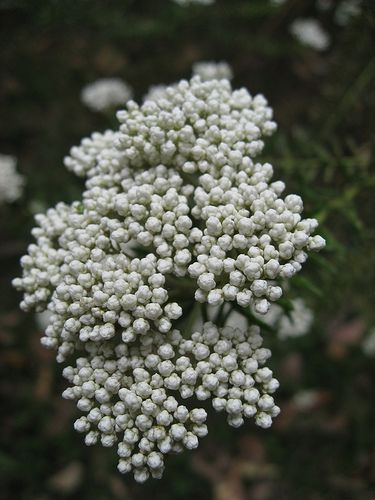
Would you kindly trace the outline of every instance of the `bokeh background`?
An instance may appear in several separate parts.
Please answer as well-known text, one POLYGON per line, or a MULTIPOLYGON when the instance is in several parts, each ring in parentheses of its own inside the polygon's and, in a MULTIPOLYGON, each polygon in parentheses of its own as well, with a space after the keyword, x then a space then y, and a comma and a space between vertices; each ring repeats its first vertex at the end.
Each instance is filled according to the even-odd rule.
POLYGON ((375 351, 364 347, 375 325, 374 299, 375 267, 375 170, 374 165, 375 1, 361 1, 360 12, 343 25, 334 16, 342 1, 289 0, 283 3, 264 0, 218 0, 212 6, 180 6, 171 0, 0 0, 0 153, 14 155, 27 184, 21 200, 0 207, 0 384, 1 398, 0 499, 11 500, 93 499, 98 500, 126 499, 301 500, 370 500, 375 498, 374 388, 375 380, 375 351), (209 435, 196 451, 169 458, 163 479, 140 485, 117 472, 115 452, 101 447, 87 448, 71 426, 78 413, 73 404, 60 398, 65 385, 53 354, 39 346, 40 328, 32 315, 18 311, 19 295, 11 288, 10 279, 20 274, 19 259, 31 241, 33 214, 59 202, 80 199, 82 182, 64 169, 62 161, 71 146, 93 131, 115 126, 114 114, 93 113, 79 101, 82 86, 101 77, 120 77, 130 83, 139 102, 150 85, 173 82, 191 75, 192 63, 203 60, 225 60, 233 67, 235 87, 247 86, 251 93, 264 93, 274 109, 279 131, 268 141, 262 158, 274 164, 276 177, 285 180, 288 191, 302 194, 306 213, 319 219, 328 244, 325 251, 311 259, 300 276, 292 281, 290 297, 302 296, 314 312, 314 326, 306 336, 281 342, 269 335, 264 343, 273 350, 272 366, 282 385, 275 398, 282 411, 271 429, 265 431, 248 422, 240 429, 229 428, 221 415, 209 414, 209 435), (290 34, 291 22, 300 17, 318 19, 330 38, 329 48, 320 52, 303 45, 290 34))

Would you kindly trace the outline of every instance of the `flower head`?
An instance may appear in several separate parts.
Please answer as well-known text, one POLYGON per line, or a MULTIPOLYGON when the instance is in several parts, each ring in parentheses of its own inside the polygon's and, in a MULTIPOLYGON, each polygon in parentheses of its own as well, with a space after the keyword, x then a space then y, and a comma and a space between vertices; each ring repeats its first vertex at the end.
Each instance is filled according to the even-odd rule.
POLYGON ((343 0, 337 7, 335 11, 334 18, 337 24, 341 26, 346 26, 350 23, 353 18, 359 17, 362 11, 362 0, 343 0))
POLYGON ((245 417, 254 417, 257 425, 267 428, 279 411, 270 394, 278 388, 278 382, 264 364, 272 353, 263 347, 259 327, 238 329, 218 327, 206 322, 200 330, 182 335, 178 322, 195 301, 210 306, 235 303, 245 308, 251 305, 258 313, 266 313, 271 303, 280 298, 284 281, 299 272, 309 253, 324 247, 324 239, 313 234, 318 225, 316 219, 302 219, 303 201, 296 195, 281 196, 285 187, 283 181, 272 181, 273 167, 253 160, 262 151, 264 138, 275 130, 271 109, 262 95, 252 96, 244 89, 233 91, 228 79, 202 81, 198 76, 166 89, 165 98, 139 105, 132 101, 117 115, 120 125, 118 130, 94 134, 72 149, 65 161, 66 167, 86 179, 82 200, 68 205, 62 203, 35 218, 38 225, 32 232, 36 240, 22 259, 23 277, 14 280, 14 285, 24 292, 23 309, 50 310, 51 318, 41 342, 46 346, 56 349, 58 362, 75 359, 75 364, 65 369, 64 374, 71 384, 63 396, 77 400, 77 407, 88 414, 76 422, 75 429, 86 434, 86 444, 94 444, 98 439, 106 447, 118 442, 119 470, 125 472, 132 470, 138 482, 163 473, 163 454, 194 448, 207 432, 206 412, 193 401, 210 399, 215 410, 227 412, 228 424, 239 427, 245 417))
POLYGON ((361 342, 362 349, 366 355, 370 357, 374 357, 375 355, 375 328, 372 328, 368 333, 364 340, 361 342))

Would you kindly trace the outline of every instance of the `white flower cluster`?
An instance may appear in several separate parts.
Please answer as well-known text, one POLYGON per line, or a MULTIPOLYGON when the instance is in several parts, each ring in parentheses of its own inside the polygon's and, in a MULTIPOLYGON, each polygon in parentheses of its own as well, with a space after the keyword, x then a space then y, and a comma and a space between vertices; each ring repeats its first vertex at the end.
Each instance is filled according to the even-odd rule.
POLYGON ((314 318, 312 310, 308 308, 303 299, 298 298, 291 301, 292 309, 288 314, 277 304, 272 304, 268 312, 264 315, 258 315, 254 313, 257 316, 264 322, 275 329, 280 339, 294 338, 306 335, 310 330, 314 318))
POLYGON ((132 96, 132 90, 129 85, 119 78, 103 78, 87 85, 82 89, 81 98, 83 104, 93 111, 101 112, 116 107, 123 106, 132 96))
POLYGON ((201 80, 204 81, 216 79, 226 79, 231 80, 233 77, 233 73, 232 69, 229 64, 224 61, 219 62, 209 61, 201 61, 193 64, 192 72, 194 76, 200 76, 201 80))
POLYGON ((26 277, 14 280, 14 284, 26 292, 20 307, 26 310, 32 308, 43 309, 47 305, 52 314, 42 342, 45 346, 57 349, 58 353, 57 360, 61 362, 83 344, 90 341, 106 341, 116 336, 116 329, 121 328, 122 342, 131 342, 139 335, 145 335, 153 327, 163 334, 169 331, 173 321, 181 316, 183 309, 175 302, 168 302, 168 293, 164 286, 166 277, 157 271, 157 258, 153 253, 141 258, 128 258, 124 252, 112 253, 113 249, 121 247, 121 236, 125 231, 115 219, 106 218, 95 212, 79 214, 79 204, 75 203, 70 207, 60 204, 45 215, 35 216, 40 226, 32 231, 38 245, 30 245, 29 254, 20 259, 26 277), (60 248, 54 248, 57 238, 60 248))
POLYGON ((111 348, 94 343, 87 348, 91 356, 78 358, 75 366, 64 368, 64 375, 72 385, 63 394, 65 398, 77 400, 77 407, 87 414, 75 421, 75 429, 86 434, 85 442, 89 445, 95 444, 99 439, 104 446, 111 446, 118 442, 119 468, 121 472, 133 471, 136 480, 145 481, 149 475, 161 477, 164 466, 164 454, 197 448, 199 439, 207 434, 206 412, 203 408, 193 407, 192 395, 199 401, 210 399, 215 410, 226 412, 229 425, 236 427, 242 425, 245 417, 255 417, 256 424, 264 428, 269 427, 279 410, 270 394, 278 388, 279 383, 272 375, 272 371, 263 365, 270 355, 270 351, 261 347, 262 341, 258 327, 252 327, 245 332, 228 327, 219 329, 212 323, 205 323, 202 332, 194 332, 189 339, 184 339, 178 330, 174 330, 166 336, 141 337, 139 344, 128 346, 123 343, 111 348), (186 400, 188 407, 179 403, 180 399, 186 400))
POLYGON ((24 180, 23 176, 19 174, 16 170, 16 158, 12 156, 0 154, 0 204, 5 203, 10 203, 18 199, 22 194, 24 184, 24 180))
POLYGON ((251 306, 259 313, 266 313, 271 303, 282 296, 281 283, 300 270, 309 250, 318 250, 324 246, 323 238, 312 235, 317 226, 316 219, 302 219, 303 201, 296 195, 280 196, 285 187, 281 181, 272 181, 273 170, 270 164, 256 163, 253 159, 263 148, 262 138, 275 130, 272 113, 263 95, 253 97, 244 89, 232 91, 229 80, 202 81, 198 76, 167 89, 165 98, 138 105, 130 100, 126 110, 118 112, 120 130, 94 134, 72 149, 65 161, 66 167, 87 180, 82 199, 69 205, 62 203, 35 218, 38 225, 32 233, 36 240, 22 259, 23 277, 14 280, 15 287, 24 292, 22 309, 50 310, 51 318, 42 340, 45 346, 56 349, 59 363, 75 357, 77 366, 64 371, 73 385, 64 395, 78 399, 78 407, 89 414, 79 420, 75 428, 89 433, 86 441, 93 444, 100 434, 103 445, 113 444, 118 432, 124 432, 124 442, 119 449, 121 471, 133 469, 137 480, 144 480, 150 473, 158 478, 164 468, 161 454, 195 446, 204 432, 205 411, 180 407, 177 398, 211 399, 215 410, 226 410, 230 425, 241 425, 244 417, 254 416, 258 425, 267 428, 278 411, 270 395, 278 386, 269 369, 261 367, 271 353, 262 347, 257 327, 244 332, 206 324, 202 331, 184 340, 172 324, 197 301, 215 307, 233 302, 243 307, 251 306))
POLYGON ((298 18, 292 22, 290 27, 290 31, 295 38, 302 44, 311 48, 318 51, 324 51, 329 47, 330 43, 330 39, 329 34, 325 31, 321 25, 317 20, 310 18, 302 19, 304 18, 298 18))

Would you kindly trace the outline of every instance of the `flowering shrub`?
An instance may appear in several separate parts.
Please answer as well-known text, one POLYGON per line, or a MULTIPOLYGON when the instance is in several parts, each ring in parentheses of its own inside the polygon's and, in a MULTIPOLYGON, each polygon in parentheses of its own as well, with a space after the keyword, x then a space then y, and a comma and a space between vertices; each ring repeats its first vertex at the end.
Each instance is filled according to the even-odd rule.
POLYGON ((72 363, 63 371, 70 384, 63 397, 77 401, 77 407, 87 414, 76 421, 75 429, 86 434, 86 445, 99 441, 106 447, 118 442, 119 470, 125 472, 132 470, 137 481, 162 476, 164 454, 195 448, 206 433, 206 411, 196 401, 210 399, 215 410, 227 412, 228 424, 238 427, 245 417, 254 417, 256 425, 267 428, 279 411, 271 395, 279 386, 271 370, 264 365, 271 353, 263 347, 259 326, 251 325, 244 329, 205 321, 201 331, 184 331, 183 327, 192 308, 202 305, 203 317, 206 306, 222 306, 228 303, 263 314, 282 296, 285 281, 300 271, 309 251, 319 251, 324 245, 323 237, 313 234, 318 224, 315 219, 302 219, 303 204, 299 196, 291 194, 283 198, 284 182, 272 180, 273 167, 253 160, 264 148, 263 138, 273 133, 276 127, 266 100, 261 94, 253 97, 244 89, 233 91, 228 80, 203 81, 198 76, 167 89, 164 97, 139 105, 132 101, 118 114, 119 130, 94 134, 72 149, 65 161, 66 168, 87 180, 82 199, 69 205, 62 203, 35 218, 38 225, 32 232, 36 240, 22 259, 23 277, 14 280, 15 287, 24 292, 22 309, 52 312, 41 343, 57 350, 57 361, 72 363))

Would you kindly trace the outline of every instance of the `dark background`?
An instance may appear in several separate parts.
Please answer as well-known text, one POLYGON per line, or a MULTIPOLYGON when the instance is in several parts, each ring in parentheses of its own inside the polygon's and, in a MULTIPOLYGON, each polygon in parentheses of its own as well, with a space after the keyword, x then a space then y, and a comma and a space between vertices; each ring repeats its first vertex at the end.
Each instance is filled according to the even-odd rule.
POLYGON ((32 1, 0 0, 0 153, 16 155, 20 172, 28 178, 25 193, 15 204, 0 207, 0 379, 1 407, 0 498, 29 500, 74 499, 129 499, 300 500, 370 500, 375 498, 374 391, 374 357, 364 354, 362 344, 374 325, 375 239, 374 97, 375 69, 374 47, 375 1, 363 1, 362 13, 343 28, 333 21, 339 1, 326 11, 319 11, 315 1, 288 1, 278 8, 266 0, 219 0, 211 6, 180 7, 170 0, 66 0, 32 1), (32 213, 60 202, 80 199, 81 182, 64 169, 61 161, 72 145, 91 132, 115 126, 114 116, 89 112, 79 100, 82 86, 98 78, 119 76, 131 84, 139 101, 151 84, 168 83, 190 76, 192 63, 202 60, 225 60, 234 68, 234 87, 245 86, 253 93, 264 92, 274 110, 280 130, 268 141, 262 158, 273 163, 276 177, 286 181, 288 191, 303 195, 307 215, 318 217, 328 244, 324 252, 312 258, 301 274, 292 281, 290 297, 302 296, 314 311, 314 327, 306 337, 282 342, 268 337, 264 343, 273 349, 272 366, 282 385, 275 397, 282 411, 271 429, 263 431, 249 421, 240 429, 229 428, 221 415, 209 414, 209 435, 196 451, 169 458, 163 480, 137 485, 130 476, 121 477, 116 468, 116 452, 101 447, 87 448, 71 426, 78 413, 73 404, 60 398, 65 385, 53 354, 39 346, 40 332, 33 316, 18 311, 19 295, 11 288, 10 279, 20 274, 19 259, 31 241, 32 213), (318 18, 331 37, 330 48, 320 53, 303 46, 290 35, 289 26, 296 17, 318 18))

